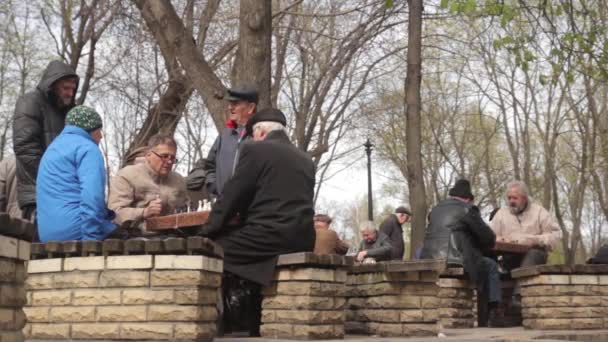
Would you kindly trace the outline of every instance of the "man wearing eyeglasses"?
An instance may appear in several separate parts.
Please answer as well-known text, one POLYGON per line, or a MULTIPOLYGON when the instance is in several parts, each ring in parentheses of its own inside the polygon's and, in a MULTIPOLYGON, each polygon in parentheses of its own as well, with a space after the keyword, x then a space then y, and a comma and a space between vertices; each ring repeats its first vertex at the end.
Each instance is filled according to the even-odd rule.
POLYGON ((137 227, 141 229, 144 236, 155 234, 145 230, 144 220, 151 217, 172 214, 178 209, 184 208, 187 204, 187 193, 185 181, 182 176, 172 170, 177 161, 176 157, 177 145, 172 136, 158 134, 152 137, 148 143, 148 149, 145 155, 145 162, 127 166, 122 169, 111 179, 108 207, 117 213, 115 221, 119 226, 130 228, 137 227))

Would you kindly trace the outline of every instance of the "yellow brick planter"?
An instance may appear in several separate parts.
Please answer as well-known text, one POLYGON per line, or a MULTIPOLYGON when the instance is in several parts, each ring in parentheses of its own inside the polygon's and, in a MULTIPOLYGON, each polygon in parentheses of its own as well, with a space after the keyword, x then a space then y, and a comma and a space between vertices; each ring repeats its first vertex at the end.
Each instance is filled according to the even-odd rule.
POLYGON ((24 341, 24 336, 21 330, 27 322, 23 311, 23 307, 26 302, 25 281, 26 277, 25 262, 29 259, 30 249, 30 245, 28 242, 0 235, 0 341, 11 341, 19 342, 24 341))
POLYGON ((439 316, 441 299, 439 295, 440 288, 438 284, 440 273, 445 269, 445 260, 429 260, 427 261, 397 262, 380 263, 372 265, 361 265, 352 267, 348 275, 347 286, 348 296, 345 327, 347 333, 386 336, 429 336, 436 335, 439 330, 439 316))
POLYGON ((81 256, 31 260, 28 265, 27 294, 27 305, 24 309, 28 320, 24 332, 29 341, 135 340, 140 341, 211 341, 216 331, 218 289, 220 288, 223 263, 220 258, 201 255, 102 255, 98 256, 81 256))
POLYGON ((571 267, 560 265, 543 265, 512 270, 512 277, 516 279, 521 287, 523 324, 525 328, 538 330, 585 329, 608 329, 608 275, 608 265, 575 265, 571 267))
POLYGON ((347 267, 352 264, 352 258, 333 255, 318 256, 312 253, 296 253, 280 256, 273 284, 263 291, 261 336, 267 338, 296 339, 308 340, 313 339, 340 339, 344 337, 344 311, 346 299, 346 291, 347 267))
POLYGON ((475 317, 476 302, 474 292, 474 288, 469 281, 462 268, 457 268, 453 269, 448 269, 442 273, 438 281, 439 290, 438 294, 439 300, 439 329, 452 328, 473 328, 476 324, 476 315, 475 317))

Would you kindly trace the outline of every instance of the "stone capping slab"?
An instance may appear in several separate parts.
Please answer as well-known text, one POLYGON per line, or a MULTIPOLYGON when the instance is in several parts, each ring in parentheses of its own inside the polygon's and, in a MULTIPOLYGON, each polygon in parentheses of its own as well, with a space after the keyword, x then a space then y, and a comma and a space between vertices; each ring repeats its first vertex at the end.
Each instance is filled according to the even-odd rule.
POLYGON ((445 272, 446 268, 446 264, 445 259, 429 259, 427 260, 397 261, 385 261, 374 264, 359 264, 351 266, 349 269, 349 274, 368 273, 378 273, 376 272, 393 273, 415 271, 435 271, 441 273, 445 272))
POLYGON ((462 267, 447 267, 440 275, 440 277, 444 278, 457 278, 468 279, 468 276, 462 267))
POLYGON ((354 258, 349 256, 343 256, 334 254, 330 255, 322 255, 309 252, 301 252, 297 253, 285 254, 279 256, 277 262, 277 267, 286 266, 304 266, 327 267, 343 267, 352 266, 354 263, 354 258))
MULTIPOLYGON (((31 247, 31 259, 48 259, 66 257, 110 256, 133 255, 154 255, 158 254, 181 255, 203 255, 223 259, 224 254, 221 246, 209 239, 198 236, 184 238, 167 238, 163 240, 153 240, 131 239, 127 240, 109 239, 102 241, 49 241, 45 243, 33 243, 31 247)), ((28 248, 27 253, 29 258, 30 252, 28 248)), ((5 248, 0 248, 0 252, 5 248)))
POLYGON ((579 274, 602 275, 600 274, 608 275, 608 265, 588 264, 579 264, 577 265, 540 265, 515 269, 511 271, 512 278, 524 278, 544 274, 570 274, 575 275, 579 274))
POLYGON ((30 242, 11 237, 0 235, 0 257, 4 257, 6 258, 26 261, 30 259, 30 249, 31 244, 30 242))
POLYGON ((92 271, 115 270, 170 270, 174 269, 185 270, 200 270, 218 273, 223 273, 223 262, 221 259, 200 255, 122 255, 118 256, 104 256, 61 258, 43 259, 29 260, 27 267, 27 272, 31 274, 40 273, 68 272, 75 271, 92 271))

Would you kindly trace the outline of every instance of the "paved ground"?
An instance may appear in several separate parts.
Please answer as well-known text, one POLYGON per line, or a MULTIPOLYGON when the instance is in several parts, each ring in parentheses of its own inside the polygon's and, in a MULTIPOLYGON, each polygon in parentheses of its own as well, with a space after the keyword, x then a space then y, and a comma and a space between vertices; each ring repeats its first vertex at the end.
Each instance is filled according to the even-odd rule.
MULTIPOLYGON (((451 329, 444 331, 445 337, 409 338, 387 338, 368 336, 347 336, 345 340, 361 341, 390 342, 404 341, 408 342, 447 341, 472 342, 490 341, 499 342, 521 342, 532 341, 536 342, 563 341, 604 342, 608 342, 608 330, 578 331, 533 331, 525 330, 521 327, 504 329, 490 328, 460 329, 451 329)), ((252 338, 224 337, 215 339, 215 341, 222 342, 251 342, 274 341, 276 342, 288 340, 274 340, 259 338, 252 338)), ((344 341, 342 340, 331 340, 334 341, 344 341)))

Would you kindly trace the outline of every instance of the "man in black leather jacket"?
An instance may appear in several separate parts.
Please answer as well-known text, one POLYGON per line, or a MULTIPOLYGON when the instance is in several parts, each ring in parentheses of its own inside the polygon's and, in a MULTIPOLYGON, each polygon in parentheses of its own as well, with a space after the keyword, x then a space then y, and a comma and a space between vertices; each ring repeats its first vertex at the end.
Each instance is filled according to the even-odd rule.
POLYGON ((471 192, 469 180, 461 179, 456 182, 454 186, 449 192, 450 198, 444 200, 432 209, 420 258, 426 259, 447 258, 449 264, 456 264, 461 263, 472 281, 476 284, 479 291, 487 295, 490 321, 490 326, 501 326, 498 309, 501 299, 500 277, 496 261, 483 255, 489 255, 491 250, 494 246, 496 238, 493 232, 481 217, 478 207, 472 204, 474 197, 471 192))

